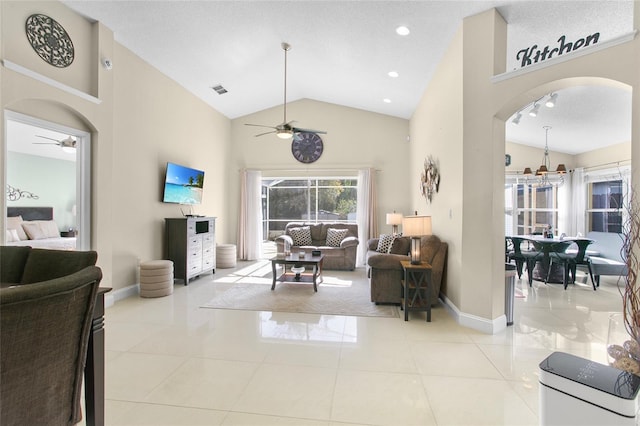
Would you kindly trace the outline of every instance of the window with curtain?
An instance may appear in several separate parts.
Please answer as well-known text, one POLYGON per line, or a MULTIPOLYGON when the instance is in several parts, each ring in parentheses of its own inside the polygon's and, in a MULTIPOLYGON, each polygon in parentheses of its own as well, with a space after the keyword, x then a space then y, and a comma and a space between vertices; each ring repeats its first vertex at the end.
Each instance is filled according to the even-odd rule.
POLYGON ((518 183, 505 185, 505 235, 527 235, 541 232, 549 226, 555 236, 558 232, 558 225, 559 205, 558 188, 555 186, 539 187, 533 185, 518 183))
POLYGON ((284 178, 262 178, 263 235, 270 240, 282 234, 287 223, 295 221, 315 223, 325 221, 351 223, 356 223, 357 199, 357 178, 353 177, 334 177, 284 178))
POLYGON ((609 232, 616 233, 622 233, 623 219, 624 212, 623 208, 624 204, 623 188, 624 184, 623 180, 612 180, 614 181, 594 182, 588 184, 588 193, 587 226, 589 231, 609 232))

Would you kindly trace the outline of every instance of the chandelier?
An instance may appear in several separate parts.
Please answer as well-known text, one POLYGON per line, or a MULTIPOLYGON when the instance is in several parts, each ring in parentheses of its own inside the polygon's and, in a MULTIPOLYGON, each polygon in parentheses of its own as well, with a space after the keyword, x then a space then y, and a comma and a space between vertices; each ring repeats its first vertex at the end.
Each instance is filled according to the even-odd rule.
POLYGON ((555 171, 551 171, 548 144, 548 133, 552 126, 542 126, 545 130, 545 146, 542 163, 536 171, 534 176, 531 167, 526 167, 523 172, 526 182, 539 187, 560 186, 564 183, 564 175, 567 171, 565 165, 561 163, 557 167, 555 171))

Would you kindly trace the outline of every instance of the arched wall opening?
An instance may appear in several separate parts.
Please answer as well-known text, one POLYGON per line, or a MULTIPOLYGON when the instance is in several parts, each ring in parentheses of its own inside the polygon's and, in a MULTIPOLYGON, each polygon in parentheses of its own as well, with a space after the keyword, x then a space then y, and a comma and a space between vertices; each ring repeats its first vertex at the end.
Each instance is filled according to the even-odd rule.
MULTIPOLYGON (((15 202, 7 201, 8 176, 14 175, 16 166, 8 162, 9 151, 21 151, 21 166, 26 167, 31 164, 35 167, 34 159, 40 164, 52 164, 56 155, 53 151, 49 154, 45 151, 34 151, 29 148, 37 142, 38 133, 50 132, 71 137, 76 140, 76 152, 57 163, 70 164, 75 176, 75 188, 68 197, 68 209, 59 207, 53 208, 54 219, 59 227, 64 225, 65 234, 74 233, 76 239, 75 248, 81 250, 91 250, 91 223, 91 184, 92 144, 96 140, 91 136, 95 133, 95 127, 83 115, 66 105, 56 101, 40 99, 24 99, 7 105, 3 115, 4 141, 2 148, 4 161, 3 190, 5 204, 3 208, 3 219, 7 217, 7 207, 37 204, 41 207, 54 207, 47 205, 40 206, 38 201, 27 202, 19 200, 15 202), (74 216, 66 219, 65 216, 74 216)), ((56 195, 49 194, 49 200, 56 195)), ((54 204, 50 201, 44 204, 54 204)), ((39 180, 47 177, 40 176, 39 180)), ((50 190, 57 191, 49 186, 50 190)), ((3 228, 7 228, 5 222, 3 228)))

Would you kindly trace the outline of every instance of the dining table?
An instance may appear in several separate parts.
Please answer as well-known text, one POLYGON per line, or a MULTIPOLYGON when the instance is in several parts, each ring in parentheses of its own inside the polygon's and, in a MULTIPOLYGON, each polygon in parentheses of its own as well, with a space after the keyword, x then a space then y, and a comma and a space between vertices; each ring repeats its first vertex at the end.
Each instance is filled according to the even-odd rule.
MULTIPOLYGON (((540 251, 541 257, 537 260, 532 272, 532 279, 549 283, 563 283, 565 271, 563 267, 559 264, 551 262, 551 252, 558 251, 566 253, 578 253, 576 242, 585 238, 579 237, 547 237, 539 235, 523 235, 521 237, 528 241, 533 245, 535 250, 540 251)), ((586 249, 586 255, 597 256, 599 252, 586 249)))

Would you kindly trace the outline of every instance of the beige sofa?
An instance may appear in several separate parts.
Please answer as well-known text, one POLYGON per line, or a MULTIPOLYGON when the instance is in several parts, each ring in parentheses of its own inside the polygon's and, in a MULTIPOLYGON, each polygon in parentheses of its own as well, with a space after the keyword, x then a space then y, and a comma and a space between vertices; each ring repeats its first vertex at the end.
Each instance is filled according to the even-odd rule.
MULTIPOLYGON (((399 241, 394 243, 390 253, 381 253, 377 251, 379 238, 368 240, 367 263, 368 275, 370 279, 371 301, 377 303, 388 303, 399 304, 401 299, 401 281, 403 277, 403 271, 400 260, 409 260, 410 239, 406 237, 400 237, 399 241)), ((432 305, 437 304, 445 270, 448 245, 436 236, 421 237, 421 258, 432 265, 431 278, 433 292, 431 296, 432 305)))
POLYGON ((320 250, 324 256, 323 265, 323 269, 340 270, 354 270, 357 256, 357 247, 359 243, 358 236, 358 226, 354 224, 321 222, 316 224, 299 222, 291 222, 286 225, 284 234, 279 236, 275 239, 277 246, 278 253, 283 253, 285 244, 289 244, 291 253, 296 253, 303 251, 310 253, 313 250, 320 250), (295 244, 294 235, 297 229, 305 228, 308 227, 311 241, 301 245, 295 244), (333 246, 331 241, 327 241, 327 234, 334 231, 329 231, 329 229, 346 230, 346 235, 338 242, 335 240, 333 246))

